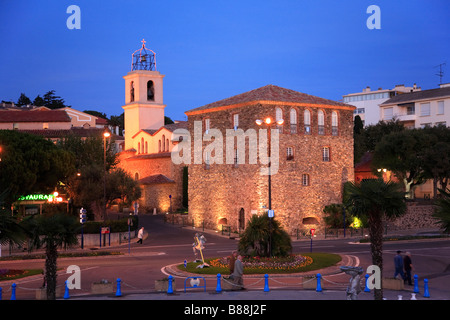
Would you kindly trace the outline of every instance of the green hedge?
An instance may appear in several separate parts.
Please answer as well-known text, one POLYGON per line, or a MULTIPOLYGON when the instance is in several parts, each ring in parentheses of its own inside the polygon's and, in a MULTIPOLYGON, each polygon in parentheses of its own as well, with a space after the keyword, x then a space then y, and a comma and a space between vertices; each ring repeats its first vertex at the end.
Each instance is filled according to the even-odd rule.
MULTIPOLYGON (((107 220, 103 222, 101 221, 90 221, 86 222, 83 226, 83 232, 87 234, 91 233, 92 234, 99 233, 101 227, 110 227, 110 233, 119 232, 128 232, 128 217, 118 220, 107 220)), ((139 222, 138 216, 132 216, 133 222, 130 228, 131 232, 138 228, 139 222)), ((81 234, 81 229, 80 232, 81 234)))

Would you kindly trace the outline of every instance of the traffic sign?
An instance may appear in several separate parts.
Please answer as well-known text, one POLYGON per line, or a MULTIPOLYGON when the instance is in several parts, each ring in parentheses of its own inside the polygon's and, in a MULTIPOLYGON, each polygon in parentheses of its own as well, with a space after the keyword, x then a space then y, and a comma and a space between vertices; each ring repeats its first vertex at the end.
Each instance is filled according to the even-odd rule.
POLYGON ((268 210, 268 216, 269 218, 273 218, 274 216, 274 210, 268 210))

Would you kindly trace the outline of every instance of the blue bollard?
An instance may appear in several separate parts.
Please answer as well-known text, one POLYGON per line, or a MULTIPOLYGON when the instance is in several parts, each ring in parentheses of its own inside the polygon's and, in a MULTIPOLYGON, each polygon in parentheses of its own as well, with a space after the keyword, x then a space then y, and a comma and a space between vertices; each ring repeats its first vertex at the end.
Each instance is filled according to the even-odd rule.
POLYGON ((368 286, 368 282, 369 274, 366 274, 365 277, 365 287, 364 292, 370 292, 370 290, 368 286))
POLYGON ((431 297, 430 296, 428 286, 428 279, 424 279, 424 294, 423 296, 427 298, 431 297))
POLYGON ((268 276, 269 278, 268 274, 265 274, 265 281, 264 292, 268 292, 270 291, 268 283, 268 276))
POLYGON ((2 300, 2 289, 0 286, 0 300, 2 300))
POLYGON ((120 297, 122 296, 121 289, 121 280, 119 277, 117 280, 116 296, 116 297, 120 297))
POLYGON ((16 285, 14 282, 12 285, 12 291, 10 300, 16 300, 16 285))
POLYGON ((217 274, 217 281, 216 292, 218 293, 222 292, 221 283, 221 274, 219 274, 221 273, 217 274))
POLYGON ((172 283, 173 277, 170 275, 169 274, 168 281, 168 287, 167 294, 173 294, 173 290, 172 283))
POLYGON ((414 287, 413 292, 415 293, 419 293, 418 280, 418 276, 416 275, 414 275, 414 287))
POLYGON ((71 298, 70 297, 69 294, 69 290, 67 284, 67 279, 65 282, 65 290, 64 297, 62 298, 67 299, 71 298))
POLYGON ((317 275, 317 283, 316 292, 322 292, 321 281, 321 275, 319 272, 317 275))

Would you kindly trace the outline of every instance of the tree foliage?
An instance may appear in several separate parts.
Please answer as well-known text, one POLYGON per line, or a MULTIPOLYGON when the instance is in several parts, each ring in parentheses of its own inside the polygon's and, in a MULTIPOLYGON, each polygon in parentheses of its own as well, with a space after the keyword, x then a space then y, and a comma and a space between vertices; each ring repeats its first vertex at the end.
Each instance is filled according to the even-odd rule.
POLYGON ((437 199, 435 212, 433 213, 433 217, 435 217, 439 222, 439 223, 446 233, 450 233, 450 190, 445 190, 441 189, 440 192, 441 196, 438 200, 437 199))
POLYGON ((68 152, 57 147, 50 141, 38 136, 25 133, 15 130, 0 130, 0 144, 2 151, 0 165, 0 192, 6 192, 4 200, 6 206, 10 205, 14 202, 21 196, 34 193, 53 192, 58 182, 66 180, 70 175, 74 174, 74 157, 68 152))
POLYGON ((292 250, 291 239, 287 232, 282 228, 279 222, 275 219, 270 220, 267 213, 263 215, 253 215, 250 220, 239 242, 239 251, 244 254, 255 256, 268 257, 270 252, 269 248, 270 236, 271 234, 272 250, 272 256, 285 256, 291 253, 292 250))

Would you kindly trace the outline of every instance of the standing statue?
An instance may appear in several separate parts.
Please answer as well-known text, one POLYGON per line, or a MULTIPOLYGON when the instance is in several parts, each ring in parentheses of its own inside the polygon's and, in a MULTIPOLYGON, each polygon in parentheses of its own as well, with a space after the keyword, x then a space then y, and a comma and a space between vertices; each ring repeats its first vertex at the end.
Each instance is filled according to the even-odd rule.
POLYGON ((196 233, 194 237, 195 242, 192 244, 195 257, 195 261, 197 262, 201 261, 198 258, 197 254, 197 250, 200 251, 201 256, 202 260, 202 264, 196 267, 199 268, 208 267, 210 266, 206 263, 205 263, 202 251, 205 247, 204 244, 206 243, 206 239, 203 234, 199 235, 201 234, 196 233))
POLYGON ((363 273, 363 267, 340 266, 340 270, 351 276, 349 284, 346 291, 347 296, 347 300, 357 300, 357 296, 361 291, 361 287, 360 283, 361 279, 360 275, 363 273))

